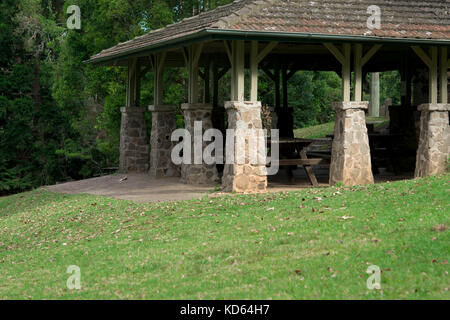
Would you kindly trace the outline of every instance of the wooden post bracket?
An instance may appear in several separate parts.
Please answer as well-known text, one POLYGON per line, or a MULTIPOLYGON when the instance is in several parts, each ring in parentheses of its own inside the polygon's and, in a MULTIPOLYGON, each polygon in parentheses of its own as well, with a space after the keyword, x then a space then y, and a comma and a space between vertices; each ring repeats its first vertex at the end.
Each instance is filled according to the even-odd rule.
MULTIPOLYGON (((350 101, 351 97, 350 85, 351 77, 351 49, 352 45, 344 42, 342 51, 333 44, 329 43, 322 43, 335 57, 342 65, 343 97, 343 101, 350 101)), ((363 55, 363 48, 362 44, 354 44, 354 57, 355 85, 354 101, 361 101, 362 97, 362 68, 375 54, 382 46, 380 43, 373 46, 363 55)))
MULTIPOLYGON (((438 48, 434 46, 430 48, 430 51, 428 55, 420 46, 411 46, 412 49, 428 68, 429 70, 429 103, 438 103, 438 48)), ((441 93, 441 99, 445 98, 446 94, 441 93)), ((441 67, 444 63, 444 59, 441 59, 441 67)))

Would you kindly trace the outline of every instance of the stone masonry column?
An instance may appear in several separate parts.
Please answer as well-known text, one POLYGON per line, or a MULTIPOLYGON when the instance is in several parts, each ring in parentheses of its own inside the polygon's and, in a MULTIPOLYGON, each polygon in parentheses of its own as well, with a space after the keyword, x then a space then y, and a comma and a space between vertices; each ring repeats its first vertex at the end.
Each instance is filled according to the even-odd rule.
POLYGON ((416 159, 415 177, 423 177, 431 175, 440 174, 446 172, 447 162, 450 155, 450 137, 449 118, 450 104, 421 104, 417 109, 421 111, 420 124, 420 136, 418 149, 416 159))
POLYGON ((336 110, 335 119, 334 137, 332 145, 332 155, 330 169, 330 185, 334 185, 340 181, 345 185, 357 185, 370 184, 374 182, 371 166, 370 150, 366 125, 364 109, 368 109, 368 102, 334 102, 332 107, 336 110))
POLYGON ((122 173, 137 172, 147 172, 148 168, 149 147, 148 142, 148 138, 146 124, 144 115, 145 109, 141 107, 122 107, 121 112, 120 149, 120 170, 122 173))
MULTIPOLYGON (((215 164, 208 165, 203 162, 202 164, 194 164, 194 121, 202 121, 202 133, 211 128, 212 128, 212 104, 194 103, 186 103, 181 106, 184 113, 185 128, 191 135, 191 164, 181 164, 181 181, 187 184, 198 185, 215 185, 219 182, 217 170, 215 164)), ((202 151, 209 143, 207 142, 203 142, 202 151)))
POLYGON ((174 147, 175 143, 171 141, 171 135, 176 129, 176 114, 175 116, 176 106, 171 106, 165 105, 155 106, 151 105, 148 110, 152 112, 152 125, 150 143, 150 168, 149 175, 155 178, 170 177, 175 177, 180 176, 180 167, 172 162, 171 157, 172 148, 174 147))
POLYGON ((248 134, 253 131, 246 131, 249 129, 262 129, 261 112, 261 102, 254 102, 230 101, 225 103, 225 108, 228 113, 228 129, 235 129, 234 150, 234 164, 226 163, 224 169, 222 180, 222 185, 225 192, 238 192, 242 193, 253 192, 266 192, 267 182, 266 157, 265 154, 258 154, 259 144, 265 141, 257 140, 258 144, 250 143, 250 138, 248 134), (257 154, 259 158, 257 163, 251 163, 250 152, 257 154), (243 163, 239 163, 238 158, 239 155, 244 155, 243 163), (242 144, 238 143, 239 138, 244 139, 242 144), (244 133, 244 137, 238 137, 244 133))

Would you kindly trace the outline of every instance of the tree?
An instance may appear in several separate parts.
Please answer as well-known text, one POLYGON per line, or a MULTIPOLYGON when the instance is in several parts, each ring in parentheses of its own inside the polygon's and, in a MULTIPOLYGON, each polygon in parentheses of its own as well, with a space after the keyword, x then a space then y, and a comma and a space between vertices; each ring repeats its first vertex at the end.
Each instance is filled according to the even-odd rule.
POLYGON ((30 108, 33 104, 31 96, 32 74, 32 67, 24 63, 25 57, 25 51, 19 37, 14 33, 18 25, 14 18, 19 11, 19 4, 13 0, 7 0, 0 3, 0 192, 7 190, 18 190, 33 186, 33 178, 28 170, 30 166, 28 153, 32 144, 32 137, 29 127, 32 122, 32 114, 30 108))

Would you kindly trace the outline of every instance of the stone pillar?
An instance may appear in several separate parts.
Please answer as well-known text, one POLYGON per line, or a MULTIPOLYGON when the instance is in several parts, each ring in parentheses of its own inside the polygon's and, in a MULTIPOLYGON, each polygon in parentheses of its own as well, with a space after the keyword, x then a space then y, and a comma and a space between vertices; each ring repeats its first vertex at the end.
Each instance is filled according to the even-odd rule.
POLYGON ((365 115, 364 110, 368 108, 368 102, 334 102, 332 107, 336 110, 335 119, 334 137, 332 145, 332 156, 330 168, 330 185, 334 185, 340 181, 345 185, 357 185, 370 184, 374 182, 371 166, 370 150, 365 119, 365 115))
POLYGON ((149 148, 146 124, 144 115, 145 109, 141 107, 124 107, 120 109, 122 114, 121 119, 120 142, 120 170, 122 173, 135 172, 147 172, 148 168, 149 148))
MULTIPOLYGON (((250 152, 254 152, 258 157, 258 151, 259 143, 264 143, 264 141, 258 140, 258 144, 250 143, 250 137, 246 135, 245 137, 239 137, 235 136, 234 143, 234 164, 226 163, 222 180, 222 184, 225 191, 230 192, 266 192, 267 180, 266 159, 265 154, 259 154, 259 163, 252 164, 250 160, 250 152), (243 163, 239 163, 238 159, 238 155, 243 155, 243 163), (237 142, 239 138, 244 138, 242 145, 237 142)), ((228 113, 228 129, 234 129, 236 135, 242 134, 249 129, 262 129, 261 112, 261 102, 248 102, 230 101, 225 103, 225 108, 228 113)))
MULTIPOLYGON (((212 104, 194 103, 186 103, 181 105, 184 113, 185 128, 191 135, 191 164, 181 164, 181 181, 188 184, 197 185, 216 185, 219 181, 217 170, 215 164, 209 165, 203 162, 202 164, 194 164, 194 121, 202 121, 202 133, 211 128, 212 128, 212 104)), ((211 142, 203 142, 202 151, 207 145, 211 142)))
POLYGON ((423 177, 431 175, 440 174, 446 172, 447 162, 450 155, 450 137, 449 118, 450 104, 422 104, 417 108, 421 111, 420 124, 420 136, 416 159, 415 177, 423 177))
POLYGON ((171 141, 171 135, 176 129, 176 114, 175 116, 176 106, 166 106, 168 105, 155 106, 151 105, 148 110, 152 112, 152 125, 150 143, 150 175, 155 178, 170 177, 180 176, 180 167, 174 164, 171 160, 172 147, 177 143, 171 141))

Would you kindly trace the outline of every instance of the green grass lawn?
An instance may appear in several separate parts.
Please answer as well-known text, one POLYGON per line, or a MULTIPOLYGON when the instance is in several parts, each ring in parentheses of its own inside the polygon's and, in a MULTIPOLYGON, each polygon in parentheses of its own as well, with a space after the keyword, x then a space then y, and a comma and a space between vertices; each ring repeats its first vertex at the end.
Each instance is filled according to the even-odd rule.
MULTIPOLYGON (((314 139, 319 138, 323 138, 327 135, 333 133, 334 127, 334 122, 335 121, 323 124, 294 130, 294 134, 296 138, 314 139)), ((389 121, 387 118, 381 117, 367 117, 365 122, 375 122, 375 128, 389 121)))
POLYGON ((449 190, 450 174, 437 177, 351 188, 345 187, 317 188, 294 192, 254 195, 234 195, 181 202, 144 204, 87 195, 65 195, 39 190, 0 199, 0 299, 82 298, 117 299, 121 298, 172 299, 396 299, 450 299, 448 265, 450 246, 449 190), (368 290, 366 286, 368 275, 366 271, 371 264, 381 267, 381 290, 368 290), (66 289, 68 265, 78 265, 81 269, 81 290, 66 289))

